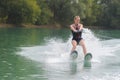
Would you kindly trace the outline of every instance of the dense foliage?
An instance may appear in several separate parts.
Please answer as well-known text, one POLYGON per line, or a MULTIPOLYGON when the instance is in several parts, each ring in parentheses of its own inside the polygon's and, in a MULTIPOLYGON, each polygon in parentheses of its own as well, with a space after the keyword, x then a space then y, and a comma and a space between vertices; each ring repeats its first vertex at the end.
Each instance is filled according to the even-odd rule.
POLYGON ((19 24, 35 24, 40 25, 51 24, 55 24, 57 23, 65 26, 70 24, 73 22, 73 18, 75 15, 79 15, 83 24, 89 26, 103 26, 111 28, 120 28, 120 0, 0 0, 0 23, 4 23, 19 24))

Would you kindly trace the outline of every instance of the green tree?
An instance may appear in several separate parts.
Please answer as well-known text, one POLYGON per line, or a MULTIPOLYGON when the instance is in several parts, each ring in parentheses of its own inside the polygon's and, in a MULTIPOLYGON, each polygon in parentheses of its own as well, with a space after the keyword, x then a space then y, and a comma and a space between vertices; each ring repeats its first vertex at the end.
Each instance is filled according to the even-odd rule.
POLYGON ((0 23, 6 23, 7 17, 8 17, 7 15, 7 11, 8 7, 7 9, 8 6, 6 6, 8 2, 6 1, 8 0, 0 0, 0 23))
POLYGON ((49 24, 53 21, 51 21, 53 16, 53 14, 48 5, 48 2, 44 0, 37 0, 37 2, 41 10, 41 12, 37 19, 36 23, 34 23, 38 25, 41 24, 49 24))
POLYGON ((49 6, 53 13, 53 17, 54 21, 63 25, 63 26, 71 24, 75 15, 80 15, 82 19, 83 18, 85 17, 84 12, 84 7, 85 7, 82 1, 83 0, 50 0, 48 1, 49 5, 49 6))
POLYGON ((120 2, 119 0, 113 0, 111 3, 111 5, 109 5, 109 9, 110 19, 110 26, 115 28, 119 28, 118 27, 120 28, 120 2))
POLYGON ((37 4, 36 0, 14 0, 10 1, 9 5, 6 6, 9 6, 8 11, 8 18, 7 22, 10 23, 15 23, 13 24, 19 23, 17 24, 22 23, 35 23, 35 21, 36 21, 38 16, 40 13, 40 9, 38 5, 37 4))
POLYGON ((85 16, 83 20, 86 26, 87 25, 95 25, 95 24, 97 21, 98 16, 101 14, 101 7, 98 1, 99 0, 85 0, 83 1, 85 6, 84 12, 85 16))
POLYGON ((49 1, 48 0, 49 6, 53 13, 53 18, 55 22, 56 24, 56 22, 61 24, 64 25, 67 23, 67 24, 71 22, 69 21, 72 20, 72 16, 74 16, 74 13, 72 11, 72 7, 71 0, 50 0, 49 1))
POLYGON ((101 15, 98 19, 98 25, 103 26, 105 26, 107 29, 107 27, 114 28, 120 28, 119 26, 120 24, 120 1, 118 0, 101 0, 100 2, 102 10, 102 14, 101 15))
POLYGON ((76 15, 79 15, 81 18, 84 24, 89 25, 93 25, 97 22, 97 18, 101 13, 101 9, 99 4, 98 1, 94 0, 56 0, 58 1, 54 0, 49 0, 49 5, 54 15, 54 17, 53 17, 55 21, 59 22, 57 23, 65 24, 69 24, 73 21, 73 17, 76 15))

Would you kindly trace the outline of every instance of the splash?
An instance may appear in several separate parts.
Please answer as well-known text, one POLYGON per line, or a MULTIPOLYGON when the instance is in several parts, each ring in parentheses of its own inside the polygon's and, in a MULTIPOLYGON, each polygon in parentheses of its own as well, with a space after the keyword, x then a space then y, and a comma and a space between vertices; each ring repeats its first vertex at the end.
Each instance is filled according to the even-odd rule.
MULTIPOLYGON (((63 40, 61 39, 52 38, 48 40, 47 38, 46 43, 47 41, 46 45, 35 46, 31 47, 21 47, 22 51, 17 53, 27 58, 31 59, 35 61, 46 63, 61 63, 65 62, 63 63, 70 61, 69 59, 69 55, 72 47, 71 42, 72 36, 70 33, 70 36, 68 40, 66 41, 68 42, 63 42, 63 40)), ((102 56, 106 56, 111 55, 111 52, 113 52, 110 48, 112 47, 107 47, 104 45, 102 43, 99 38, 95 37, 93 32, 89 29, 85 28, 82 36, 85 41, 87 49, 88 52, 92 53, 93 57, 92 61, 95 62, 100 62, 100 60, 102 56)), ((83 53, 81 47, 82 46, 77 46, 77 51, 79 52, 79 56, 78 60, 82 60, 83 58, 83 53)))

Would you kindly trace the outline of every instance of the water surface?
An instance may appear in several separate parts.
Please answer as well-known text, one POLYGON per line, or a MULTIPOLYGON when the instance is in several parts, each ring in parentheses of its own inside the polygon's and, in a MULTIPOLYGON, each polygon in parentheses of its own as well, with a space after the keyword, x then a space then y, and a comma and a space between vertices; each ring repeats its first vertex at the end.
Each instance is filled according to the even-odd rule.
POLYGON ((83 58, 83 54, 82 50, 80 46, 76 47, 79 53, 79 57, 74 61, 71 60, 69 56, 70 51, 71 47, 72 47, 71 42, 72 35, 69 29, 52 29, 32 28, 1 28, 0 31, 0 80, 120 80, 120 57, 119 59, 120 53, 120 30, 93 30, 85 29, 84 34, 83 32, 83 37, 85 40, 88 52, 90 52, 93 54, 93 58, 91 63, 91 67, 84 67, 83 58))

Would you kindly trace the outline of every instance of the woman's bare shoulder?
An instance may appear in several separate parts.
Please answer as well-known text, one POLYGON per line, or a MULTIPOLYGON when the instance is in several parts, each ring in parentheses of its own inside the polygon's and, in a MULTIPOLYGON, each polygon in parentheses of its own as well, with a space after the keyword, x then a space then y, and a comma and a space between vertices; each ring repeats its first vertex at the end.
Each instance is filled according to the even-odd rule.
POLYGON ((70 27, 74 27, 74 24, 71 24, 70 27))
POLYGON ((83 27, 83 24, 80 23, 80 25, 79 23, 80 27, 83 27))
POLYGON ((74 26, 76 24, 72 24, 69 26, 74 26))
POLYGON ((83 24, 81 23, 78 25, 83 26, 83 24))

